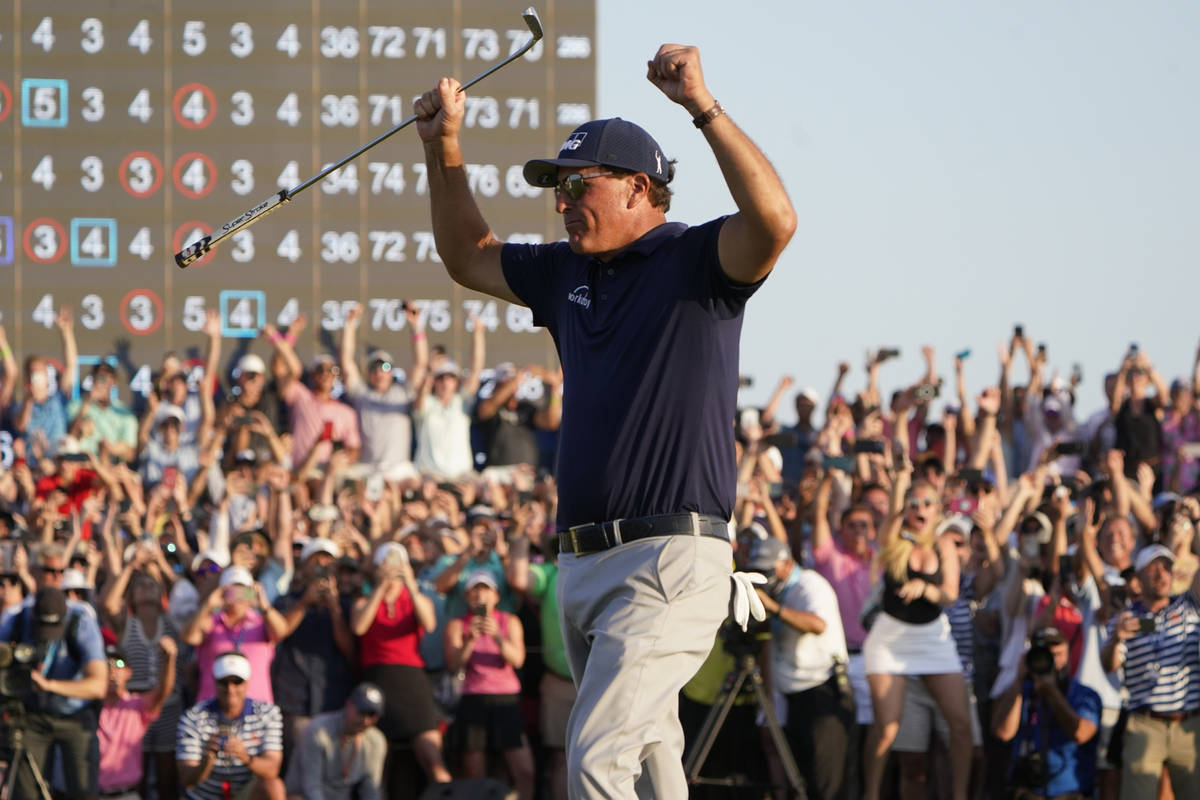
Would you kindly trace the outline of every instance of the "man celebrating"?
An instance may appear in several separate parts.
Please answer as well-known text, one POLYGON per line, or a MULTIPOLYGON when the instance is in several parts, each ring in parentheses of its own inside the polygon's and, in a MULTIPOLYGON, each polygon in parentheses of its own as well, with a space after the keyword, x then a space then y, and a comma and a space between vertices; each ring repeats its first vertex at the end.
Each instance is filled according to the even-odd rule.
POLYGON ((696 227, 666 222, 673 167, 649 133, 621 118, 587 122, 570 135, 556 158, 527 162, 524 176, 534 185, 552 188, 568 241, 547 245, 502 244, 491 232, 470 192, 458 136, 466 106, 457 81, 446 77, 413 104, 427 160, 434 233, 440 255, 451 277, 468 288, 531 307, 536 323, 550 329, 565 375, 559 453, 560 604, 568 658, 579 696, 568 723, 568 778, 570 797, 629 798, 639 789, 663 799, 687 797, 676 695, 701 664, 728 609, 730 553, 727 530, 735 495, 734 417, 738 375, 738 348, 744 305, 765 278, 794 232, 797 218, 780 181, 764 155, 725 113, 706 88, 696 47, 667 44, 648 63, 648 77, 667 97, 685 108, 712 148, 739 211, 696 227))

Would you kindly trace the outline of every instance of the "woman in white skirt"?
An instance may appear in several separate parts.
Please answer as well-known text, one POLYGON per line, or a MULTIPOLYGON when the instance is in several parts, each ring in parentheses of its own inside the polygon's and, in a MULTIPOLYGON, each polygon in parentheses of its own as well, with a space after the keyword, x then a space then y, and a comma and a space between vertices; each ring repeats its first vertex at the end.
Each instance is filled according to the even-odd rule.
POLYGON ((863 655, 874 715, 864 756, 865 798, 877 800, 885 763, 897 733, 904 704, 907 677, 920 676, 949 725, 954 800, 966 800, 972 755, 972 741, 967 690, 945 609, 958 598, 959 563, 953 542, 935 537, 935 527, 940 516, 940 503, 934 486, 920 481, 908 488, 909 475, 901 469, 893 489, 891 513, 880 537, 879 563, 885 575, 880 610, 864 642, 863 655))

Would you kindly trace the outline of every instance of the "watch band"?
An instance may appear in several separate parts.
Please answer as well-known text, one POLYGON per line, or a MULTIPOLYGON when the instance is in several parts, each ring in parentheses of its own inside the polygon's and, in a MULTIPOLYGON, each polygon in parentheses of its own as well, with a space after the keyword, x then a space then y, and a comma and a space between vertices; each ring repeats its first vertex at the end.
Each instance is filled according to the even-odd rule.
POLYGON ((694 126, 698 129, 709 123, 709 122, 726 112, 722 107, 719 102, 714 101, 713 106, 706 111, 694 117, 692 121, 694 126))

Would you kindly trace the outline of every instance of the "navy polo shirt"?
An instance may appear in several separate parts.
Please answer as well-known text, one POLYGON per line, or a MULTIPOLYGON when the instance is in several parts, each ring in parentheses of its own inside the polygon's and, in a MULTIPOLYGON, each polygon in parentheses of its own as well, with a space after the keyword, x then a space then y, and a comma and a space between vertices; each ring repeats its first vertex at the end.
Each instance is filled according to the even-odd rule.
POLYGON ((558 527, 658 514, 694 511, 730 519, 735 498, 736 470, 733 433, 738 377, 740 334, 745 303, 762 282, 746 285, 730 280, 719 267, 717 240, 724 217, 697 227, 668 222, 647 233, 608 262, 572 253, 566 241, 545 245, 507 244, 502 248, 502 266, 509 288, 532 310, 536 324, 546 327, 553 337, 564 372, 564 402, 558 452, 558 527))

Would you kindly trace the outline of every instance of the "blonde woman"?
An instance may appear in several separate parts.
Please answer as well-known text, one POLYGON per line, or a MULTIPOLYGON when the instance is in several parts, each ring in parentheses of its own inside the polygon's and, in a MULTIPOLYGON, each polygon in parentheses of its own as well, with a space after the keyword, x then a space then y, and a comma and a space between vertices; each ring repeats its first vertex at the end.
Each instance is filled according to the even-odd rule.
POLYGON ((908 487, 909 475, 902 469, 893 488, 891 512, 880 537, 879 565, 884 579, 881 608, 863 645, 863 655, 874 715, 865 752, 865 798, 877 800, 883 769, 897 733, 904 704, 907 678, 919 675, 949 725, 949 745, 955 800, 966 800, 972 755, 972 739, 967 690, 945 609, 957 599, 960 567, 953 541, 935 536, 935 528, 940 516, 940 504, 935 487, 921 480, 908 487))

